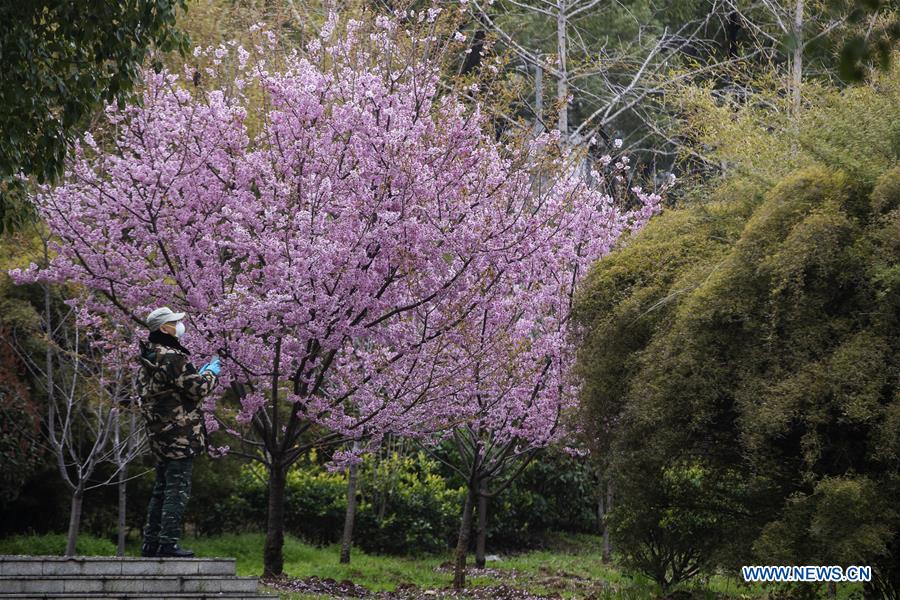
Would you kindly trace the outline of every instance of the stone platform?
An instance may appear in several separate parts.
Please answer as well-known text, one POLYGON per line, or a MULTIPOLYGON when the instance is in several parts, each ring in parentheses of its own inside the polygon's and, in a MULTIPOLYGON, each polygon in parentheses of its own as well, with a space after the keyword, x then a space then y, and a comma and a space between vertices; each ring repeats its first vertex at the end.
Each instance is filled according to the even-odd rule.
POLYGON ((0 599, 107 600, 204 600, 208 599, 259 600, 276 598, 257 593, 257 577, 236 577, 234 558, 159 558, 103 557, 15 556, 0 556, 0 599))

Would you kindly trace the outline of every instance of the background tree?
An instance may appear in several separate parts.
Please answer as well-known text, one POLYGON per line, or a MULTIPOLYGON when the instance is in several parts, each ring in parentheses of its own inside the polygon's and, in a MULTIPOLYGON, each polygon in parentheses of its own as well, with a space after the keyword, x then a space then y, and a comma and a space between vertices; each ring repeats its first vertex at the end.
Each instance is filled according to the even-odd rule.
MULTIPOLYGON (((468 4, 472 18, 465 28, 471 32, 470 57, 483 55, 488 67, 496 70, 494 53, 506 53, 510 58, 499 67, 515 100, 506 112, 535 123, 539 129, 558 127, 564 122, 573 144, 583 143, 595 135, 606 144, 619 137, 642 166, 634 175, 645 171, 661 180, 671 171, 684 182, 714 177, 727 166, 717 163, 701 148, 682 137, 680 130, 686 116, 669 99, 687 84, 708 88, 725 101, 752 103, 772 83, 770 76, 778 76, 782 91, 795 100, 787 109, 793 113, 799 111, 800 85, 804 80, 843 86, 888 63, 899 32, 896 2, 830 2, 753 2, 711 0, 667 2, 632 0, 627 2, 474 0, 468 4)), ((675 199, 692 187, 682 185, 675 199)))
MULTIPOLYGON (((146 438, 137 406, 130 402, 131 408, 113 422, 114 427, 111 441, 112 455, 111 462, 115 465, 117 496, 117 539, 116 548, 117 556, 125 556, 128 527, 128 496, 129 466, 137 456, 143 454, 146 449, 146 438)), ((128 378, 129 372, 120 372, 118 376, 122 378, 128 378)), ((120 369, 127 371, 129 363, 125 363, 120 369)))
POLYGON ((174 27, 178 9, 185 6, 184 0, 142 0, 124 3, 112 0, 83 3, 48 0, 28 0, 0 5, 0 19, 5 25, 0 33, 0 52, 4 65, 4 75, 0 82, 0 128, 4 133, 0 146, 0 228, 7 226, 28 211, 28 204, 22 193, 20 174, 42 182, 53 180, 61 173, 67 148, 74 135, 85 128, 96 110, 106 103, 126 100, 152 47, 165 51, 185 46, 185 40, 174 27))
POLYGON ((820 76, 836 72, 849 81, 859 80, 863 71, 863 63, 866 59, 886 67, 890 63, 891 45, 885 31, 891 27, 886 24, 897 18, 889 4, 877 1, 862 3, 837 0, 767 0, 757 3, 728 0, 726 4, 734 18, 742 27, 756 46, 766 49, 770 60, 785 67, 785 88, 791 99, 790 112, 796 117, 801 109, 803 80, 807 71, 818 71, 820 76), (836 65, 834 59, 834 49, 847 39, 860 40, 846 43, 836 65))
POLYGON ((11 327, 4 323, 0 328, 0 418, 0 456, 2 456, 0 475, 2 494, 0 494, 0 506, 6 506, 17 498, 23 485, 34 472, 43 457, 44 449, 38 440, 40 436, 41 414, 39 407, 28 388, 28 382, 20 375, 24 367, 11 343, 12 335, 11 327))
POLYGON ((610 3, 587 0, 532 1, 526 2, 502 0, 491 2, 474 1, 469 4, 477 32, 486 31, 496 40, 499 49, 508 51, 516 57, 509 65, 524 71, 529 81, 523 85, 525 94, 519 98, 522 112, 537 120, 542 129, 557 128, 567 141, 575 145, 582 145, 595 135, 609 145, 613 138, 627 138, 636 134, 629 147, 642 147, 636 121, 648 99, 659 92, 673 73, 681 80, 691 75, 676 69, 689 55, 695 59, 690 71, 700 73, 713 68, 705 62, 714 56, 700 51, 710 43, 706 38, 710 19, 716 14, 715 7, 710 11, 704 2, 680 2, 673 8, 669 3, 664 9, 652 2, 610 3), (556 90, 550 102, 544 103, 546 88, 556 90), (536 110, 548 106, 550 111, 536 110))

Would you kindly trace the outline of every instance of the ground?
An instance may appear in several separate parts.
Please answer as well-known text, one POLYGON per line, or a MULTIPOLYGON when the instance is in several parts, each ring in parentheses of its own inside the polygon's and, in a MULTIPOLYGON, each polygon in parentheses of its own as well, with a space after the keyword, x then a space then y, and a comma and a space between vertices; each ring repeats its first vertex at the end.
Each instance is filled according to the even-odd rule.
MULTIPOLYGON (((264 591, 279 595, 282 600, 312 600, 368 598, 375 600, 537 600, 550 599, 621 600, 759 600, 780 598, 779 589, 746 586, 735 578, 722 575, 694 582, 688 587, 664 595, 646 578, 626 575, 618 566, 602 562, 600 539, 594 536, 558 536, 546 549, 514 553, 497 553, 484 569, 468 568, 467 588, 461 592, 452 591, 449 555, 402 557, 370 555, 355 550, 349 566, 338 563, 338 546, 315 547, 288 536, 285 542, 285 578, 263 580, 264 591)), ((257 576, 262 572, 263 534, 242 534, 185 539, 183 545, 206 557, 236 557, 238 575, 257 576)), ((0 554, 21 552, 24 547, 38 548, 34 553, 59 553, 64 545, 63 536, 43 536, 39 538, 8 538, 0 541, 0 554)), ((109 542, 82 535, 79 553, 112 553, 115 549, 109 542)), ((848 600, 859 597, 858 586, 840 585, 837 599, 848 600)), ((138 555, 140 546, 136 540, 129 544, 128 553, 138 555)))

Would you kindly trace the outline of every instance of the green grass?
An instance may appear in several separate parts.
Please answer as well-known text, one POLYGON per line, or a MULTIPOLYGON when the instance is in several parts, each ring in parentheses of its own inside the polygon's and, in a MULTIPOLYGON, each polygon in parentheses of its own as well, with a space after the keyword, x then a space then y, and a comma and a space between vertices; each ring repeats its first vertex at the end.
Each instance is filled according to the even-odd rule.
MULTIPOLYGON (((293 577, 308 577, 331 578, 339 581, 347 579, 376 591, 396 589, 399 584, 412 584, 422 587, 443 587, 449 583, 450 578, 448 574, 433 571, 449 556, 396 557, 366 554, 358 550, 353 550, 351 564, 345 565, 338 563, 339 545, 320 547, 308 545, 290 536, 286 536, 284 548, 285 573, 293 577)), ((196 552, 198 556, 236 556, 239 575, 259 575, 262 571, 262 551, 264 538, 262 534, 221 535, 213 538, 198 538, 185 541, 185 545, 196 552)))
POLYGON ((501 555, 501 560, 487 564, 491 567, 515 573, 517 581, 533 592, 546 595, 558 593, 565 597, 576 597, 591 594, 598 595, 629 591, 642 597, 656 588, 652 583, 644 579, 628 577, 612 565, 603 562, 601 545, 597 537, 585 535, 573 536, 561 536, 551 545, 551 549, 534 551, 510 556, 501 555))
MULTIPOLYGON (((65 552, 67 538, 66 534, 47 534, 39 535, 16 536, 0 539, 0 554, 61 555, 65 552)), ((115 555, 116 545, 109 540, 98 538, 83 534, 78 537, 76 544, 76 554, 88 556, 106 556, 115 555)))
MULTIPOLYGON (((562 535, 553 540, 550 549, 511 554, 500 553, 501 560, 488 562, 487 567, 498 572, 498 576, 467 577, 467 586, 497 585, 501 583, 543 595, 559 594, 562 598, 583 598, 591 596, 604 600, 652 600, 661 597, 658 586, 646 577, 625 574, 618 566, 603 563, 600 538, 589 535, 562 535)), ((349 566, 338 563, 339 549, 337 545, 316 548, 288 535, 284 545, 285 571, 289 576, 303 578, 313 576, 341 581, 349 579, 374 591, 393 590, 404 584, 412 584, 424 589, 446 588, 452 584, 452 574, 446 571, 436 571, 437 567, 450 560, 450 554, 401 557, 367 554, 355 549, 349 566)), ((262 550, 264 539, 263 534, 243 534, 191 539, 186 545, 202 556, 232 556, 236 558, 239 575, 259 575, 262 571, 262 550)), ((748 586, 736 578, 719 574, 680 587, 693 592, 694 598, 758 600, 770 597, 766 587, 759 585, 748 586)), ((283 600, 324 600, 327 596, 281 593, 283 600)), ((859 585, 840 585, 838 599, 849 598, 859 585)))
MULTIPOLYGON (((488 576, 467 577, 467 586, 484 586, 505 584, 545 595, 558 594, 564 598, 583 598, 589 595, 604 599, 647 600, 659 597, 657 586, 645 578, 627 576, 614 566, 602 563, 601 548, 597 537, 586 536, 560 536, 550 549, 510 555, 501 554, 501 560, 488 562, 487 567, 499 573, 488 576)), ((446 588, 452 584, 452 574, 436 568, 450 560, 450 554, 401 557, 368 554, 354 549, 350 565, 338 563, 339 549, 337 545, 321 547, 311 546, 291 537, 286 537, 284 549, 285 571, 289 576, 303 578, 313 576, 341 581, 350 580, 374 591, 395 590, 398 586, 411 584, 424 589, 446 588)), ((201 556, 232 556, 237 558, 237 567, 239 575, 259 575, 262 571, 262 550, 264 539, 263 534, 243 534, 193 539, 185 544, 201 556)), ((326 596, 302 594, 281 594, 284 600, 323 600, 326 596)), ((740 584, 730 580, 730 592, 734 593, 740 584)))
MULTIPOLYGON (((660 597, 659 588, 647 578, 627 575, 617 566, 603 563, 599 538, 587 535, 566 535, 555 538, 548 549, 513 554, 501 554, 501 559, 487 563, 489 574, 467 577, 467 586, 486 586, 503 584, 541 595, 557 594, 563 598, 596 598, 600 600, 652 600, 660 597)), ((317 547, 287 535, 284 547, 285 571, 290 577, 348 580, 374 591, 391 591, 402 585, 411 584, 423 589, 447 588, 452 583, 452 573, 437 568, 450 560, 450 554, 401 557, 367 554, 355 549, 349 566, 338 563, 339 549, 337 545, 317 547)), ((238 576, 259 576, 262 572, 263 534, 241 534, 185 539, 183 544, 201 557, 235 557, 238 576)), ((768 598, 767 588, 759 585, 747 586, 735 578, 720 574, 681 587, 692 592, 695 599, 726 600, 759 600, 768 598)), ((65 547, 65 535, 17 536, 0 540, 0 554, 62 554, 65 547)), ((110 541, 81 534, 78 543, 78 555, 114 555, 116 546, 110 541)), ((280 593, 282 600, 325 600, 329 596, 280 593)), ((858 585, 839 585, 837 598, 846 599, 859 592, 858 585)), ((139 555, 139 540, 130 540, 127 550, 128 555, 139 555)))

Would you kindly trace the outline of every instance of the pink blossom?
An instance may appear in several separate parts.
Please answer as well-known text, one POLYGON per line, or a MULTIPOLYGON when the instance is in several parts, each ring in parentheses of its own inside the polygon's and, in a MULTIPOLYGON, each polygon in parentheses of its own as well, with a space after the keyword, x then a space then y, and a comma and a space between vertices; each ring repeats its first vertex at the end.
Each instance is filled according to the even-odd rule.
MULTIPOLYGON (((305 54, 289 53, 278 67, 268 67, 260 51, 237 49, 239 87, 214 70, 200 88, 167 71, 145 73, 142 103, 124 107, 108 106, 103 114, 115 133, 102 152, 75 152, 60 186, 43 188, 34 200, 55 238, 51 265, 12 272, 17 281, 45 280, 75 283, 88 292, 77 300, 83 323, 98 315, 117 320, 120 354, 134 353, 135 337, 147 335, 139 321, 160 304, 187 311, 191 350, 199 356, 222 355, 221 385, 208 410, 237 424, 226 433, 289 440, 307 425, 329 438, 375 438, 390 433, 421 436, 464 419, 502 439, 542 446, 561 437, 560 414, 572 403, 571 352, 566 336, 570 296, 590 263, 608 253, 623 233, 638 227, 655 211, 659 195, 638 193, 642 208, 628 214, 619 210, 613 198, 545 151, 559 141, 559 131, 542 134, 515 156, 491 134, 487 115, 453 94, 441 95, 437 64, 390 65, 358 49, 360 24, 348 24, 345 35, 332 35, 340 25, 333 13, 305 54), (259 127, 252 132, 244 122, 251 110, 259 127), (277 402, 287 423, 272 424, 277 402)), ((400 34, 380 31, 385 52, 400 34)))

